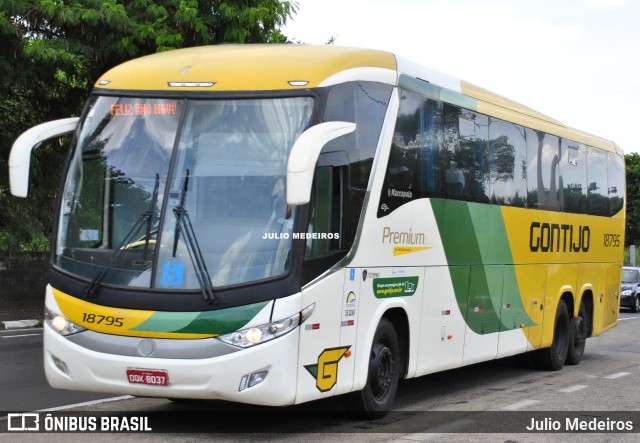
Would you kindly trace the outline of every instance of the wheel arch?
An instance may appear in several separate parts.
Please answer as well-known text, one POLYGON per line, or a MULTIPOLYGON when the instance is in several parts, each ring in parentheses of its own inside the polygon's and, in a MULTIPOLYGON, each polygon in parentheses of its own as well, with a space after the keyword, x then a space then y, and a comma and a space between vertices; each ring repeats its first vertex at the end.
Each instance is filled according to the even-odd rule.
MULTIPOLYGON (((562 294, 560 298, 558 304, 560 301, 564 301, 567 307, 568 312, 571 319, 575 314, 576 310, 576 306, 579 306, 579 303, 576 303, 573 293, 568 290, 565 290, 562 294)), ((556 305, 556 309, 557 311, 557 307, 556 305)))
POLYGON ((587 317, 587 337, 591 337, 593 333, 593 327, 594 305, 594 297, 593 292, 590 288, 585 290, 582 294, 581 298, 577 305, 579 307, 580 302, 583 302, 585 306, 587 317))

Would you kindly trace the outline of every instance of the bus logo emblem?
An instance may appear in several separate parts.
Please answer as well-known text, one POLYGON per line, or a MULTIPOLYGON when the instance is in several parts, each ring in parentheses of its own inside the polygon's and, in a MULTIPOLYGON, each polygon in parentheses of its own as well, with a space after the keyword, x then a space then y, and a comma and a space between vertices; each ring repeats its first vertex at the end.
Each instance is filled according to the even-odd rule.
POLYGON ((342 347, 326 349, 318 356, 317 364, 310 365, 306 365, 305 368, 316 380, 316 387, 321 392, 326 392, 332 389, 337 384, 338 364, 339 362, 351 346, 345 346, 347 347, 342 347))

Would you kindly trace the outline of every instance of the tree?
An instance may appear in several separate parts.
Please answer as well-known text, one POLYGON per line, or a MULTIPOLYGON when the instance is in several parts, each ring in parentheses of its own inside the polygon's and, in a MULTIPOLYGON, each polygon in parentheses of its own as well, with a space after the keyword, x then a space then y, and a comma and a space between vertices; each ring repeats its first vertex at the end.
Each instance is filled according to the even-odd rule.
POLYGON ((640 241, 640 154, 635 153, 625 155, 626 187, 626 196, 627 200, 626 213, 626 239, 625 244, 628 246, 633 244, 637 245, 640 241))
POLYGON ((0 251, 41 250, 48 249, 54 191, 58 186, 59 173, 66 151, 60 140, 39 148, 32 159, 30 197, 26 200, 15 199, 9 194, 7 160, 12 142, 21 132, 38 123, 79 114, 89 92, 99 75, 125 60, 152 53, 184 47, 221 43, 259 43, 286 42, 286 37, 278 30, 296 11, 297 5, 291 1, 269 0, 102 0, 63 1, 59 0, 0 0, 0 126, 2 133, 0 140, 0 203, 3 209, 0 213, 0 251))

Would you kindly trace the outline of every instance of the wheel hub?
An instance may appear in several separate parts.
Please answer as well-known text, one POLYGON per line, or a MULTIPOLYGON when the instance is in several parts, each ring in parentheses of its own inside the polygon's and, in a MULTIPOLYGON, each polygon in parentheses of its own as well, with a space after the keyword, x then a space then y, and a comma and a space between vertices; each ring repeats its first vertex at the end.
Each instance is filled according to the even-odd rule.
POLYGON ((395 363, 393 354, 387 347, 380 343, 374 347, 372 354, 372 362, 371 386, 373 394, 377 398, 384 396, 393 381, 395 373, 395 363))

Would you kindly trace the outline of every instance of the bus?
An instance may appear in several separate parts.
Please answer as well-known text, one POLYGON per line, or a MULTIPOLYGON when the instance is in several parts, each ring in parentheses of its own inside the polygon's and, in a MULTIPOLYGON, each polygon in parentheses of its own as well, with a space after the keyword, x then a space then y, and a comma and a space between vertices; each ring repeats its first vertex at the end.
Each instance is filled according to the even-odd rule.
POLYGON ((16 140, 9 160, 12 193, 27 196, 30 151, 48 138, 73 134, 57 200, 44 328, 44 357, 47 380, 55 388, 177 399, 218 399, 249 404, 286 406, 342 394, 348 408, 364 417, 379 418, 392 408, 399 380, 519 354, 528 355, 538 368, 553 370, 581 362, 586 340, 617 325, 624 238, 624 157, 617 144, 570 127, 509 99, 383 51, 327 46, 287 45, 227 45, 174 50, 130 60, 99 77, 80 117, 46 123, 28 130, 16 140))

